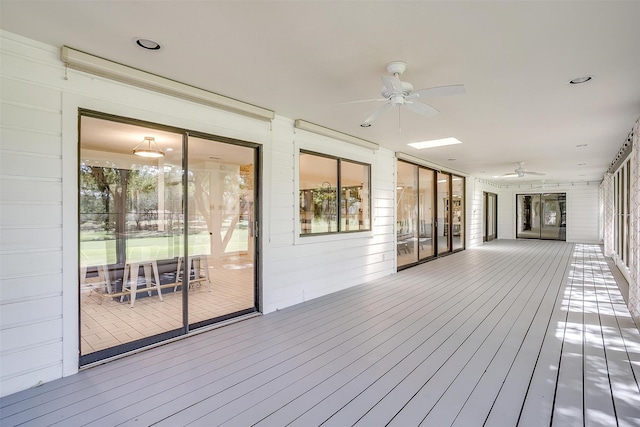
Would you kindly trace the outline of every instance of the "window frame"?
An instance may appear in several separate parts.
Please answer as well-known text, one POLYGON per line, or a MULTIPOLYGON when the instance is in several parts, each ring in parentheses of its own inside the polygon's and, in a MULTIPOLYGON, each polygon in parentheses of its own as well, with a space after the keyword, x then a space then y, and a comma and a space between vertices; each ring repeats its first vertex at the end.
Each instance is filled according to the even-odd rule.
POLYGON ((372 201, 372 164, 341 156, 327 154, 303 148, 299 148, 296 165, 297 167, 297 182, 296 237, 300 239, 307 239, 311 237, 352 235, 356 234, 360 236, 364 233, 372 234, 373 228, 372 201), (337 161, 335 175, 336 181, 336 231, 302 233, 302 228, 300 204, 300 181, 301 183, 300 156, 303 154, 311 155, 337 161), (363 166, 367 168, 367 191, 368 196, 367 205, 367 209, 369 213, 368 228, 352 230, 342 230, 342 194, 343 190, 342 185, 342 169, 342 161, 363 166))

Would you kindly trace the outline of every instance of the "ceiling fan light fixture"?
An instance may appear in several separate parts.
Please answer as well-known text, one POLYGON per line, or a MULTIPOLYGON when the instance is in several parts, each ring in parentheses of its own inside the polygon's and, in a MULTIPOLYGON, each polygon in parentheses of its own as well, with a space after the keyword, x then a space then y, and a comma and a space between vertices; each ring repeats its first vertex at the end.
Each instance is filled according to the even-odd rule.
POLYGON ((438 147, 459 144, 463 143, 454 137, 450 137, 446 138, 425 141, 410 143, 407 144, 410 146, 417 149, 422 149, 438 147))
POLYGON ((164 157, 165 153, 160 149, 154 137, 144 137, 144 140, 139 143, 132 151, 134 155, 147 158, 159 158, 164 157))

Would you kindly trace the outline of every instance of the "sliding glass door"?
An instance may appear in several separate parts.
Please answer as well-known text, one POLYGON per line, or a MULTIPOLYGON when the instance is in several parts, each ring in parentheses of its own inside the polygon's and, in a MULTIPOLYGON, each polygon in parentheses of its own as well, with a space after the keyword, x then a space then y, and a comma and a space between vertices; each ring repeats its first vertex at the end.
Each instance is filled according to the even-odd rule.
POLYGON ((435 241, 433 233, 434 207, 434 188, 435 174, 433 170, 425 168, 418 168, 419 176, 419 198, 418 202, 419 216, 419 224, 418 241, 420 252, 420 260, 431 258, 435 255, 435 241))
POLYGON ((438 172, 437 177, 437 243, 438 241, 437 252, 439 255, 447 253, 451 251, 451 232, 450 228, 451 222, 451 208, 450 191, 451 179, 449 174, 438 172))
POLYGON ((566 193, 543 193, 541 194, 521 194, 516 196, 517 200, 517 214, 516 222, 517 226, 516 235, 517 238, 527 238, 551 240, 566 240, 566 193))
POLYGON ((465 197, 464 178, 406 162, 398 160, 397 169, 396 207, 397 219, 396 227, 397 239, 397 268, 404 268, 435 257, 464 249, 465 231, 464 223, 465 197))
POLYGON ((83 111, 80 118, 79 211, 79 256, 80 363, 84 365, 184 334, 198 327, 257 310, 255 243, 258 148, 249 144, 205 135, 193 135, 183 130, 83 111))
POLYGON ((418 168, 411 164, 403 162, 398 162, 397 183, 396 195, 397 201, 396 207, 397 217, 396 231, 397 235, 397 266, 401 267, 414 264, 419 260, 418 247, 419 220, 418 215, 418 168))
POLYGON ((491 241, 497 237, 497 195, 493 193, 483 192, 484 216, 484 226, 483 241, 491 241))

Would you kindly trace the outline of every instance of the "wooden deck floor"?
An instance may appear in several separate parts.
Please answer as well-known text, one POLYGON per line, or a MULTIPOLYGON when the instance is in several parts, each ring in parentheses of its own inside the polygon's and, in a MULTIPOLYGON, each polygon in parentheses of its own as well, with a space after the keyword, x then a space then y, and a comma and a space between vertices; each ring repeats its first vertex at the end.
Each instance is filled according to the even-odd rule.
POLYGON ((500 240, 400 272, 395 275, 266 315, 237 323, 134 355, 0 399, 0 425, 129 426, 252 426, 482 426, 640 426, 640 336, 598 246, 541 241, 500 240))

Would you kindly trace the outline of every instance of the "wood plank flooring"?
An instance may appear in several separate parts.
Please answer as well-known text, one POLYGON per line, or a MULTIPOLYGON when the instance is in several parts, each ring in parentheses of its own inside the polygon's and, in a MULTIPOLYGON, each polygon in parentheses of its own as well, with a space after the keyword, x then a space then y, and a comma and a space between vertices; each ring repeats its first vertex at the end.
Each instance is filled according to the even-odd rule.
POLYGON ((385 278, 263 316, 256 317, 105 364, 0 400, 0 425, 127 426, 431 426, 640 426, 640 335, 598 246, 546 241, 499 240, 424 264, 385 278))

